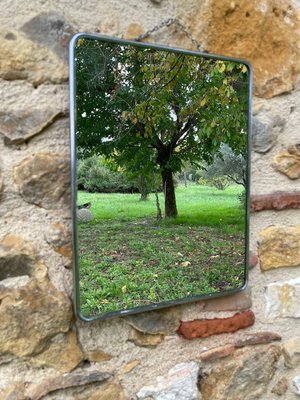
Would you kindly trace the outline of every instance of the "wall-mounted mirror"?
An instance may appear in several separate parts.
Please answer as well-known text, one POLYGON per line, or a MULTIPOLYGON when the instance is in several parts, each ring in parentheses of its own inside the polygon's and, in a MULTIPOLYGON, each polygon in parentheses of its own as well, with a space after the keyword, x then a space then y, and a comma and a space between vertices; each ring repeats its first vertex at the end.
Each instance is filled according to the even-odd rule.
POLYGON ((75 281, 75 307, 79 317, 86 320, 133 313, 236 292, 244 288, 247 280, 249 177, 249 144, 251 77, 249 65, 244 61, 194 52, 85 34, 74 36, 70 46, 71 127, 75 281))

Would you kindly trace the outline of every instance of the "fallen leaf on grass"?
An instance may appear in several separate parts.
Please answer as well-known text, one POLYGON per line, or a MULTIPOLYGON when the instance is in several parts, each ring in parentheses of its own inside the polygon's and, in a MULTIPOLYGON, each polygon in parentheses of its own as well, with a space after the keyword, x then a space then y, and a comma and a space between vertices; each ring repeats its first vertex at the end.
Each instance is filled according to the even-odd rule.
POLYGON ((180 266, 185 267, 189 266, 190 265, 192 264, 188 261, 183 261, 185 262, 180 263, 180 266))

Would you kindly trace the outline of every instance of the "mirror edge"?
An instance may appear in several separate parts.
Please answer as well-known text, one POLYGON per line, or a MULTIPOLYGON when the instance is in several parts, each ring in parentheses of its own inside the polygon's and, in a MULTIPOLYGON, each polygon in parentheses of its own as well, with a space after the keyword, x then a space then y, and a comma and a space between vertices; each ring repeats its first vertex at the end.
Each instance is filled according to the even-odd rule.
POLYGON ((70 153, 71 181, 72 250, 73 288, 73 305, 76 317, 85 322, 90 322, 115 317, 121 317, 136 314, 143 312, 152 311, 174 306, 184 304, 216 298, 226 297, 243 291, 248 287, 249 281, 249 247, 250 225, 250 195, 251 161, 252 125, 252 102, 253 70, 251 65, 247 60, 238 58, 195 51, 151 43, 147 43, 113 37, 85 32, 79 32, 72 37, 69 44, 69 93, 70 115, 70 144, 71 148, 70 153), (248 122, 247 126, 248 130, 247 143, 248 156, 246 166, 246 178, 247 182, 245 204, 245 252, 244 275, 244 284, 240 287, 229 290, 219 293, 214 293, 167 301, 134 308, 126 310, 121 310, 104 313, 89 317, 82 314, 80 307, 80 294, 77 234, 77 164, 76 133, 75 129, 76 119, 76 99, 75 94, 76 78, 74 60, 76 41, 81 38, 97 39, 105 41, 111 41, 115 43, 131 44, 135 46, 164 50, 174 51, 189 55, 195 55, 217 60, 237 62, 246 65, 248 72, 248 105, 247 116, 248 122))

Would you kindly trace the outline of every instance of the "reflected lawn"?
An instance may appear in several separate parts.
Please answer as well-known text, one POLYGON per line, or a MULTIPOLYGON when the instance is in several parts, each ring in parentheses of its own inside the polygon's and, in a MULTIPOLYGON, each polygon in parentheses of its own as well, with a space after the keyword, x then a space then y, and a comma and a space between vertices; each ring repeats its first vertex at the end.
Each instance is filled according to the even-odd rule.
MULTIPOLYGON (((128 207, 128 218, 117 216, 113 219, 97 217, 99 211, 95 202, 96 194, 84 194, 82 201, 92 201, 93 222, 78 224, 81 310, 84 315, 89 316, 101 313, 130 308, 227 290, 241 287, 244 282, 244 210, 230 193, 228 203, 223 201, 210 202, 210 208, 199 207, 199 195, 198 199, 198 208, 192 213, 189 209, 193 208, 192 192, 178 219, 174 221, 155 221, 155 207, 151 217, 138 215, 132 218, 129 203, 120 202, 121 196, 132 196, 137 200, 136 195, 112 195, 118 199, 115 209, 128 207)), ((139 202, 139 208, 145 205, 139 202)))

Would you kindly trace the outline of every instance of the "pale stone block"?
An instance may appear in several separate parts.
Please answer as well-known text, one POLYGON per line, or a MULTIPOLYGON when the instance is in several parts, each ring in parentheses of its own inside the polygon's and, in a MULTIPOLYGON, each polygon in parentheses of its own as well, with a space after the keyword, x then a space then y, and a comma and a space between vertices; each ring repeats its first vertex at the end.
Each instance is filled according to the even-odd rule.
POLYGON ((260 266, 262 271, 266 271, 270 269, 289 267, 296 267, 300 265, 300 226, 298 225, 288 227, 276 226, 271 226, 260 232, 260 241, 258 249, 258 252, 260 260, 260 266))
POLYGON ((296 376, 293 380, 293 385, 295 388, 296 393, 299 395, 300 395, 300 376, 296 376))
POLYGON ((283 344, 283 353, 285 361, 285 365, 290 368, 293 368, 300 364, 300 337, 294 337, 283 344))
POLYGON ((139 400, 151 398, 155 400, 200 400, 197 384, 199 365, 195 362, 191 362, 189 363, 180 363, 173 367, 168 373, 167 377, 163 377, 161 376, 157 377, 157 382, 153 385, 144 387, 137 393, 137 397, 139 400))
POLYGON ((279 317, 284 318, 288 317, 293 318, 300 318, 300 310, 299 306, 300 302, 300 277, 283 282, 269 284, 266 288, 265 292, 266 308, 266 315, 269 320, 272 320, 279 317))

